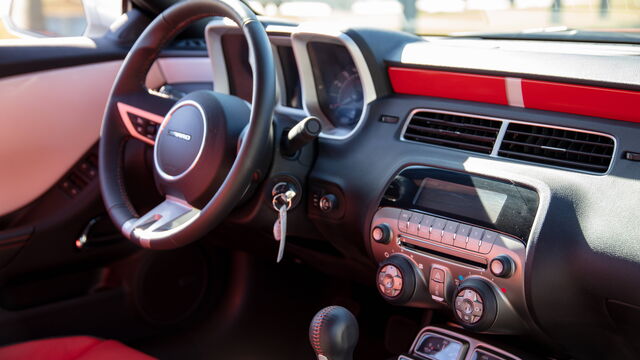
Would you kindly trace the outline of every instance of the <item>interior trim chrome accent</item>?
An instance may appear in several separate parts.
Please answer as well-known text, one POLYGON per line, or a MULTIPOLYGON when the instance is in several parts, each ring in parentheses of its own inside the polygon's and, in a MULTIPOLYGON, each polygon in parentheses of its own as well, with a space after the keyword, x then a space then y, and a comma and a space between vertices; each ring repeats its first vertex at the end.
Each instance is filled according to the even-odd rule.
POLYGON ((486 349, 499 355, 505 357, 506 360, 523 360, 515 355, 499 348, 486 343, 450 330, 433 326, 428 326, 423 328, 415 339, 411 348, 410 354, 417 354, 421 356, 429 358, 429 356, 416 351, 416 348, 425 335, 431 334, 464 343, 468 344, 466 355, 460 359, 471 360, 475 351, 486 349))
POLYGON ((510 77, 505 77, 505 86, 506 94, 509 106, 524 108, 525 107, 523 95, 522 90, 522 79, 510 77))
MULTIPOLYGON (((242 34, 240 28, 233 22, 227 19, 215 19, 208 23, 205 33, 206 42, 209 56, 212 64, 214 91, 226 94, 230 94, 230 84, 229 77, 226 66, 226 60, 222 45, 221 40, 224 35, 229 33, 236 34, 242 34)), ((291 46, 291 41, 290 37, 296 27, 290 26, 282 26, 270 25, 265 27, 271 43, 276 67, 276 92, 277 98, 275 112, 278 113, 298 117, 303 117, 307 116, 307 112, 303 109, 294 108, 285 105, 285 99, 281 94, 286 91, 286 86, 283 73, 281 61, 276 46, 291 46)))
POLYGON ((213 73, 213 77, 214 91, 225 94, 230 94, 230 87, 222 43, 222 36, 228 32, 235 31, 240 32, 240 30, 232 20, 224 18, 225 19, 215 19, 208 23, 205 30, 205 37, 209 59, 210 59, 213 73))
POLYGON ((449 336, 440 333, 429 331, 424 332, 416 338, 416 341, 414 347, 412 347, 412 352, 420 356, 424 357, 428 359, 431 358, 429 355, 415 349, 428 335, 434 335, 461 344, 462 346, 460 353, 464 354, 466 359, 467 353, 471 353, 468 350, 468 343, 466 340, 454 337, 449 336))
POLYGON ((122 233, 129 236, 134 235, 139 239, 139 244, 145 248, 151 248, 151 244, 153 240, 173 235, 188 226, 200 216, 200 210, 195 208, 187 202, 179 198, 173 196, 167 195, 164 201, 139 218, 131 218, 124 223, 121 228, 122 233), (162 230, 166 226, 171 226, 170 229, 162 230), (182 218, 182 222, 177 221, 182 218))
POLYGON ((408 115, 402 127, 400 138, 401 141, 423 145, 441 147, 449 149, 453 151, 458 151, 473 154, 476 156, 489 157, 528 165, 546 167, 550 168, 601 176, 608 175, 613 167, 617 159, 618 142, 615 136, 600 132, 546 124, 515 120, 474 114, 436 109, 428 108, 414 108, 408 115), (505 157, 497 155, 505 135, 507 128, 510 123, 527 125, 579 132, 607 137, 613 140, 614 145, 612 158, 607 171, 602 173, 589 171, 539 163, 531 162, 505 157), (416 113, 424 111, 452 115, 470 117, 495 121, 501 121, 502 124, 491 152, 489 155, 460 149, 456 149, 433 144, 424 143, 407 139, 404 136, 410 121, 416 113))
POLYGON ((136 131, 134 127, 131 119, 128 114, 134 114, 159 124, 163 123, 164 117, 138 108, 121 102, 117 102, 117 107, 121 118, 131 136, 153 146, 156 142, 143 136, 136 131))
POLYGON ((171 108, 165 117, 157 132, 156 139, 158 139, 162 133, 172 115, 180 108, 186 106, 193 106, 199 111, 203 122, 203 131, 202 138, 199 150, 195 158, 186 170, 179 174, 174 176, 165 173, 158 164, 158 146, 155 146, 153 154, 154 162, 154 166, 159 175, 164 179, 170 181, 174 181, 180 179, 193 169, 198 162, 203 151, 206 139, 207 130, 207 122, 205 112, 199 104, 192 100, 187 100, 178 103, 171 108))
POLYGON ((370 103, 377 99, 377 93, 366 61, 359 47, 348 35, 341 31, 334 29, 312 27, 306 28, 298 27, 292 35, 292 43, 294 53, 300 74, 304 110, 311 115, 318 117, 323 123, 323 131, 319 137, 330 139, 341 140, 347 139, 359 130, 368 115, 368 108, 370 103), (353 60, 362 84, 364 105, 362 113, 355 126, 350 131, 340 131, 334 128, 320 107, 316 87, 312 66, 307 47, 308 43, 313 41, 337 44, 345 46, 353 60))

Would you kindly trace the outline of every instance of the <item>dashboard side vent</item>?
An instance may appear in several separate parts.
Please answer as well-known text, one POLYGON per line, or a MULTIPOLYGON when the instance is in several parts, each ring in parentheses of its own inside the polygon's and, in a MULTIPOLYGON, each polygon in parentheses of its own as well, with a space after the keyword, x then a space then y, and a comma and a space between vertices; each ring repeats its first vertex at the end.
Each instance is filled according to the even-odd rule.
POLYGON ((509 123, 497 156, 532 162, 592 172, 605 173, 609 168, 612 159, 614 148, 614 140, 607 136, 584 132, 533 125, 517 123, 509 123))
POLYGON ((417 111, 411 118, 404 134, 404 139, 408 140, 487 154, 491 153, 493 148, 502 123, 502 121, 461 115, 428 111, 417 111))

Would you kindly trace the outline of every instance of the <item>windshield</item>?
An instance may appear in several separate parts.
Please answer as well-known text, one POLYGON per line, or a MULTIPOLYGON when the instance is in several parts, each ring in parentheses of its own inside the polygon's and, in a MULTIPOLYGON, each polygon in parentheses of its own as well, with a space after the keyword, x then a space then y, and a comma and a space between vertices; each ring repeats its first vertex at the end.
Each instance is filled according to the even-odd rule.
MULTIPOLYGON (((406 31, 422 35, 458 35, 481 34, 486 37, 518 34, 520 38, 541 37, 545 39, 640 43, 640 0, 245 0, 258 14, 298 23, 303 22, 330 23, 345 27, 371 27, 406 31)), ((5 14, 4 20, 11 19, 15 27, 46 36, 77 36, 83 34, 88 24, 82 0, 0 0, 0 12, 5 14)), ((120 0, 101 0, 101 11, 105 12, 106 5, 123 4, 120 0)), ((4 29, 0 20, 0 39, 16 36, 4 29)))
POLYGON ((329 22, 351 27, 358 26, 373 27, 407 31, 423 35, 450 35, 470 33, 543 32, 565 31, 569 29, 575 29, 602 32, 637 32, 640 36, 640 0, 366 0, 270 1, 264 2, 250 1, 251 6, 258 12, 266 15, 298 22, 306 21, 329 22))

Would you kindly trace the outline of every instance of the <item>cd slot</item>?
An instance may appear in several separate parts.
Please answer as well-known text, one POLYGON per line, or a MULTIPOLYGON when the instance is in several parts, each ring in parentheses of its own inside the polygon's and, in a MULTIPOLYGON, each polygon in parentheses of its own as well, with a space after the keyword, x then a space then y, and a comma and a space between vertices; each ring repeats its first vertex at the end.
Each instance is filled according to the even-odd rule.
POLYGON ((461 251, 430 242, 400 236, 399 241, 401 247, 426 255, 435 256, 458 263, 484 270, 487 270, 487 259, 482 257, 464 253, 461 251))

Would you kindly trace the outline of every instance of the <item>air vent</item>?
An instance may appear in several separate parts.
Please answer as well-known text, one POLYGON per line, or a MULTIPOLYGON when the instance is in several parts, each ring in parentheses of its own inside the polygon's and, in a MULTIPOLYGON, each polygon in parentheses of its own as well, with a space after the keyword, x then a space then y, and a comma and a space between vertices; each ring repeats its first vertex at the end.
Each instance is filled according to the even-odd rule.
POLYGON ((501 121, 475 117, 470 117, 456 114, 427 111, 418 111, 412 116, 404 134, 406 140, 438 145, 453 148, 488 154, 492 152, 501 125, 501 121))
POLYGON ((550 165, 599 173, 605 173, 610 165, 614 149, 614 140, 607 136, 590 133, 555 128, 516 123, 509 123, 498 153, 499 156, 550 165))

